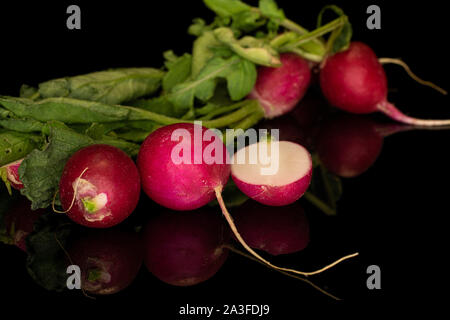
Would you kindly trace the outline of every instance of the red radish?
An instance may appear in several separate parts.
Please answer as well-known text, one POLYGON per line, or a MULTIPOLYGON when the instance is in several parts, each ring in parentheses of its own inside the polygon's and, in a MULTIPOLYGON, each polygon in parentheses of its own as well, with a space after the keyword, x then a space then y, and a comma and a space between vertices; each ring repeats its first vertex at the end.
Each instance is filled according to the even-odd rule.
POLYGON ((45 213, 45 210, 40 209, 35 211, 31 210, 31 202, 24 197, 22 197, 13 203, 6 216, 5 221, 6 228, 7 234, 11 237, 12 243, 25 252, 27 251, 26 244, 26 239, 31 232, 33 232, 34 224, 38 219, 41 216, 45 213))
POLYGON ((303 208, 297 202, 288 206, 281 207, 274 211, 272 207, 262 205, 253 201, 248 201, 236 209, 235 220, 236 225, 244 239, 251 248, 262 250, 272 255, 289 254, 298 252, 306 248, 309 241, 309 224, 303 208))
POLYGON ((400 111, 392 104, 387 101, 387 79, 383 68, 373 50, 365 44, 360 42, 352 42, 347 50, 338 53, 328 58, 325 62, 320 72, 320 84, 323 94, 332 105, 348 112, 359 114, 365 114, 379 111, 384 113, 391 118, 397 121, 404 123, 421 126, 438 126, 450 124, 450 120, 428 120, 413 118, 406 115, 400 111))
POLYGON ((134 163, 128 155, 119 149, 108 145, 91 145, 76 152, 68 161, 65 166, 60 182, 59 190, 62 206, 69 218, 77 223, 88 227, 99 228, 107 228, 119 224, 131 214, 137 205, 140 194, 140 180, 139 173, 134 163))
POLYGON ((263 204, 274 206, 282 206, 290 204, 299 199, 306 191, 311 181, 313 165, 311 156, 305 148, 298 144, 287 141, 274 141, 267 144, 264 142, 248 146, 239 150, 233 157, 232 172, 233 181, 242 192, 251 198, 263 204), (268 158, 265 164, 264 158, 256 155, 261 154, 261 148, 266 144, 268 158), (251 162, 252 154, 256 154, 254 163, 251 162), (265 169, 268 174, 261 174, 265 169))
POLYGON ((18 190, 23 189, 24 185, 23 184, 20 180, 18 170, 23 160, 24 159, 21 159, 14 162, 4 166, 0 169, 5 169, 6 171, 6 178, 10 185, 14 188, 18 190))
MULTIPOLYGON (((138 157, 138 163, 144 190, 151 199, 166 207, 177 210, 191 210, 205 205, 213 199, 215 194, 221 208, 222 212, 235 236, 248 252, 264 263, 275 269, 305 275, 313 275, 321 272, 341 261, 356 255, 347 256, 320 270, 307 273, 275 266, 263 258, 247 245, 239 233, 230 214, 227 209, 221 195, 222 190, 230 175, 230 165, 224 162, 228 158, 226 148, 221 139, 212 131, 197 124, 187 123, 180 123, 162 127, 150 134, 142 144, 138 157), (211 156, 215 161, 209 162, 211 156), (205 154, 210 156, 205 158, 205 154)), ((273 184, 265 178, 252 177, 249 189, 255 189, 261 187, 255 183, 263 182, 272 184, 274 193, 265 192, 261 199, 279 205, 283 203, 289 203, 299 198, 309 183, 307 178, 303 179, 299 178, 306 170, 307 165, 294 160, 294 170, 290 170, 294 180, 285 176, 286 168, 281 169, 282 176, 275 175, 273 184), (290 184, 283 186, 282 182, 290 184), (287 194, 281 194, 284 190, 287 194)), ((295 144, 286 142, 280 149, 294 156, 306 155, 307 151, 295 144)), ((285 155, 282 155, 280 163, 286 166, 285 155)), ((254 170, 254 175, 261 176, 261 171, 254 170)), ((243 178, 250 178, 248 174, 243 174, 243 178)))
POLYGON ((291 53, 284 53, 279 56, 283 66, 277 68, 267 67, 260 67, 258 70, 258 76, 254 88, 248 97, 259 101, 265 112, 265 118, 271 118, 285 114, 294 108, 303 97, 310 83, 311 77, 310 67, 307 61, 295 54, 291 53))
POLYGON ((83 290, 94 294, 103 295, 114 294, 124 289, 130 285, 137 275, 143 262, 142 246, 139 238, 136 234, 112 229, 92 232, 92 231, 78 240, 69 248, 68 253, 73 263, 79 266, 81 270, 81 283, 83 290))
POLYGON ((180 212, 166 212, 150 220, 144 230, 144 250, 145 264, 150 272, 163 282, 178 286, 191 286, 208 280, 221 268, 228 256, 228 250, 225 245, 229 238, 229 230, 220 217, 212 213, 208 211, 180 212))

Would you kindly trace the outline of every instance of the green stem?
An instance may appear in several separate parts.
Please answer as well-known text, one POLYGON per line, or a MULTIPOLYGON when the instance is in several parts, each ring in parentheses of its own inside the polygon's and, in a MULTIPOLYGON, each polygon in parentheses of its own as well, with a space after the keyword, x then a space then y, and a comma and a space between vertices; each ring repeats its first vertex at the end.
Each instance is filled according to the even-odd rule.
POLYGON ((314 30, 299 37, 298 37, 296 41, 285 46, 280 49, 280 50, 284 51, 288 51, 297 47, 305 43, 317 38, 338 28, 342 26, 345 22, 345 17, 340 17, 314 30))
POLYGON ((249 100, 248 105, 232 113, 217 119, 207 121, 203 122, 203 126, 210 128, 219 128, 226 127, 241 120, 249 115, 253 113, 257 113, 262 112, 262 108, 257 100, 249 100))
POLYGON ((218 116, 223 114, 228 113, 237 109, 241 107, 246 100, 242 101, 242 102, 231 105, 218 108, 199 118, 197 119, 203 121, 210 120, 218 116))
MULTIPOLYGON (((305 28, 289 19, 285 18, 280 23, 281 26, 298 34, 301 35, 307 34, 310 31, 305 28)), ((312 40, 312 41, 319 45, 324 52, 326 49, 325 44, 321 39, 317 38, 316 38, 312 40)), ((264 16, 261 11, 257 8, 252 8, 253 11, 258 13, 263 16, 264 16)))
POLYGON ((312 204, 325 213, 326 215, 330 215, 331 216, 336 215, 336 210, 330 207, 325 203, 313 194, 309 192, 306 192, 303 197, 307 200, 312 204))

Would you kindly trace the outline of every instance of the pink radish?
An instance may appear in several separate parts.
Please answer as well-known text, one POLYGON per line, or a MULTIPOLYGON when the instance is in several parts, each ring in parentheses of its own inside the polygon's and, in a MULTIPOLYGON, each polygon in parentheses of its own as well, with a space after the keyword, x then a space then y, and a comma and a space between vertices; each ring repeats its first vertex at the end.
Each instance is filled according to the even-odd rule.
POLYGON ((305 94, 311 79, 311 73, 309 63, 298 55, 291 53, 285 53, 280 55, 282 66, 277 68, 267 67, 260 67, 258 70, 258 75, 256 83, 252 91, 248 97, 259 101, 265 112, 265 117, 270 119, 287 113, 295 107, 305 94))
POLYGON ((73 155, 66 164, 60 182, 59 190, 62 207, 70 218, 77 223, 88 227, 99 228, 107 228, 118 224, 127 218, 133 211, 137 205, 140 194, 140 179, 138 171, 134 163, 128 155, 119 149, 108 145, 91 145, 80 150, 73 155))
POLYGON ((68 251, 68 256, 72 259, 71 264, 75 264, 79 266, 81 270, 81 284, 84 291, 99 295, 105 295, 114 294, 124 289, 130 285, 137 275, 141 267, 143 261, 142 246, 139 237, 135 234, 122 231, 115 229, 111 229, 92 232, 92 231, 82 237, 72 244, 68 251))
POLYGON ((6 171, 6 178, 10 185, 17 190, 23 189, 25 187, 24 186, 20 179, 19 175, 18 170, 23 160, 24 159, 21 159, 14 162, 4 166, 0 169, 5 169, 6 171))
POLYGON ((229 230, 220 217, 212 213, 208 210, 199 210, 187 213, 167 211, 150 220, 144 230, 144 248, 145 264, 150 272, 163 282, 177 286, 191 286, 206 281, 216 274, 228 257, 228 250, 225 246, 230 237, 229 230))
POLYGON ((351 113, 363 114, 381 111, 394 120, 404 123, 420 126, 435 126, 450 125, 450 120, 428 120, 413 118, 406 115, 400 111, 392 104, 387 101, 387 79, 383 68, 373 50, 365 44, 360 42, 352 42, 347 50, 338 53, 326 59, 320 73, 320 85, 323 93, 331 105, 351 113))
POLYGON ((262 205, 254 201, 248 201, 236 209, 235 220, 236 225, 244 239, 251 248, 262 250, 272 255, 289 254, 299 252, 307 247, 309 240, 309 224, 303 208, 297 202, 288 206, 281 207, 275 210, 271 207, 262 205))
MULTIPOLYGON (((228 158, 226 147, 216 133, 197 124, 187 123, 179 123, 159 128, 149 135, 141 146, 138 158, 138 165, 144 190, 148 196, 156 202, 166 207, 177 210, 191 210, 205 205, 216 197, 221 208, 222 212, 235 236, 248 252, 264 263, 275 269, 305 275, 311 275, 319 273, 341 261, 356 255, 347 256, 324 268, 313 272, 302 272, 275 266, 263 258, 247 245, 239 233, 223 201, 221 193, 230 175, 230 165, 225 162, 228 158), (211 156, 216 160, 211 162, 204 158, 205 153, 211 156)), ((301 177, 309 170, 307 164, 310 159, 303 147, 288 142, 282 143, 281 152, 288 152, 290 156, 304 156, 300 162, 295 160, 293 169, 289 170, 294 179, 286 176, 286 168, 280 169, 281 177, 274 176, 273 182, 266 177, 252 177, 248 174, 237 175, 249 180, 247 191, 259 189, 265 191, 258 183, 265 183, 272 187, 273 193, 265 192, 263 196, 259 198, 264 201, 279 205, 292 202, 299 198, 306 189, 310 178, 301 177), (285 190, 287 195, 282 194, 285 190)), ((261 176, 261 172, 254 168, 262 168, 261 164, 251 168, 256 176, 261 176)), ((282 165, 291 164, 286 161, 287 157, 284 155, 279 157, 282 165)))
POLYGON ((258 156, 253 157, 258 160, 251 164, 252 153, 260 154, 260 148, 267 144, 264 142, 242 148, 234 155, 232 169, 232 176, 233 180, 239 189, 245 194, 251 198, 263 204, 274 206, 282 206, 290 204, 299 199, 306 191, 311 181, 312 173, 312 158, 308 151, 300 145, 292 142, 284 141, 275 141, 268 143, 267 151, 268 160, 265 164, 263 158, 258 156), (261 174, 265 169, 269 174, 261 174), (244 162, 239 159, 248 159, 244 162))

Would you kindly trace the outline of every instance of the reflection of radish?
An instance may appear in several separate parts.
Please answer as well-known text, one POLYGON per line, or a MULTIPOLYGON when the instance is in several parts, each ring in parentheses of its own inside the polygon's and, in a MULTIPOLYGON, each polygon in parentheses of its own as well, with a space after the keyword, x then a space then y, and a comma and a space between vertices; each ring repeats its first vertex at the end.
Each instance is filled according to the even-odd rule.
MULTIPOLYGON (((148 196, 158 203, 166 207, 177 210, 193 210, 207 204, 216 196, 223 214, 239 242, 256 258, 275 269, 305 275, 318 274, 327 268, 307 273, 275 266, 263 258, 247 245, 240 235, 226 207, 221 194, 230 174, 230 165, 223 162, 227 159, 227 150, 221 139, 214 132, 196 124, 180 123, 159 128, 147 137, 141 147, 138 158, 138 163, 144 190, 148 196)), ((309 184, 312 168, 310 154, 302 147, 292 142, 272 142, 268 145, 278 146, 278 152, 272 153, 270 158, 274 159, 279 155, 279 166, 274 162, 275 172, 268 176, 261 173, 266 169, 262 163, 243 165, 239 164, 233 175, 242 191, 258 201, 275 205, 282 205, 291 203, 302 196, 309 184)), ((268 144, 259 141, 259 146, 268 144)), ((351 255, 339 260, 343 260, 356 255, 351 255)))
POLYGON ((309 85, 311 77, 311 72, 307 61, 295 54, 291 53, 285 53, 280 55, 282 66, 277 68, 267 67, 260 67, 258 70, 258 77, 255 85, 249 97, 258 100, 265 111, 265 118, 271 118, 276 117, 284 114, 292 110, 303 97, 309 85))
POLYGON ((111 229, 112 230, 91 231, 88 235, 84 236, 70 247, 69 251, 69 255, 73 263, 79 266, 81 270, 82 282, 83 289, 90 293, 103 295, 116 293, 126 288, 135 278, 141 266, 143 261, 141 244, 139 238, 136 234, 123 232, 111 229))
POLYGON ((12 187, 18 190, 22 189, 24 186, 22 182, 20 180, 18 170, 23 160, 24 159, 19 160, 4 166, 3 168, 7 169, 6 170, 6 177, 8 181, 12 187))
POLYGON ((251 145, 241 149, 234 155, 232 169, 232 174, 233 180, 239 189, 245 194, 251 198, 263 204, 274 206, 281 206, 290 204, 299 199, 305 192, 309 186, 312 175, 312 161, 311 156, 305 148, 296 143, 284 141, 278 142, 269 142, 267 148, 268 161, 266 165, 263 158, 259 156, 260 150, 266 143, 259 143, 255 145, 251 145), (251 162, 252 153, 257 161, 253 165, 251 162), (262 174, 263 170, 267 170, 266 174, 262 174), (245 162, 240 161, 245 158, 245 162))
POLYGON ((273 255, 288 254, 298 252, 304 249, 307 245, 309 241, 309 224, 303 209, 298 203, 276 209, 256 203, 252 201, 248 201, 236 210, 235 219, 236 225, 245 241, 253 248, 263 250, 273 255))
POLYGON ((361 174, 374 164, 381 151, 383 141, 383 137, 375 131, 374 123, 369 119, 356 116, 350 116, 346 117, 341 117, 323 125, 317 139, 317 150, 320 160, 328 170, 342 177, 355 177, 361 174))
POLYGON ((188 213, 167 212, 149 221, 144 232, 144 249, 145 263, 150 272, 162 281, 172 285, 183 286, 194 285, 209 279, 218 272, 228 256, 228 251, 224 246, 229 237, 229 230, 220 217, 208 211, 196 211, 188 213))
POLYGON ((32 232, 34 228, 34 224, 37 220, 46 210, 37 210, 35 211, 31 210, 31 202, 29 202, 27 198, 22 197, 13 204, 9 210, 5 220, 7 234, 11 237, 12 243, 18 247, 22 250, 26 252, 27 251, 26 244, 26 239, 28 235, 32 232))
POLYGON ((446 125, 450 124, 450 120, 427 120, 412 118, 402 113, 393 105, 387 101, 387 79, 383 68, 372 49, 366 45, 360 42, 352 42, 347 50, 338 53, 328 58, 325 63, 320 73, 320 83, 323 93, 327 99, 333 106, 352 113, 361 114, 369 113, 380 111, 397 121, 414 125, 427 126, 431 126, 446 125))
POLYGON ((132 160, 120 149, 106 145, 93 145, 82 149, 75 153, 67 162, 60 181, 60 195, 62 206, 72 220, 82 225, 97 228, 106 228, 120 223, 130 215, 137 205, 140 194, 140 180, 138 171, 132 160))
POLYGON ((383 124, 377 123, 370 118, 359 116, 345 115, 330 120, 323 124, 320 130, 317 140, 317 150, 320 160, 328 170, 342 177, 350 178, 355 177, 363 173, 373 165, 381 152, 384 137, 398 132, 411 130, 415 127, 401 124, 383 124))

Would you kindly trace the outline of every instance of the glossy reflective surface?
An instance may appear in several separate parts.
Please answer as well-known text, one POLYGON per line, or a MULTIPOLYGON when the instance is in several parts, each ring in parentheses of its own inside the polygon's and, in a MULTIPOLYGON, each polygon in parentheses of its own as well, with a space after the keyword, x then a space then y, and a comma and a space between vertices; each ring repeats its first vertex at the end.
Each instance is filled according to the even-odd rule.
MULTIPOLYGON (((397 127, 382 116, 352 117, 326 108, 317 91, 311 90, 303 104, 286 117, 259 124, 268 128, 280 128, 283 138, 301 142, 315 154, 316 165, 311 193, 322 201, 304 197, 293 208, 301 207, 306 218, 292 217, 288 222, 272 221, 272 214, 288 209, 261 210, 266 218, 258 220, 258 229, 263 231, 267 224, 282 229, 285 224, 292 230, 295 223, 304 236, 294 240, 297 244, 291 253, 274 256, 262 253, 276 264, 307 271, 319 268, 346 254, 358 251, 361 255, 309 280, 335 296, 347 300, 362 300, 372 302, 398 302, 398 298, 421 300, 427 297, 439 299, 438 289, 448 284, 445 266, 448 237, 446 218, 448 210, 449 151, 450 131, 414 130, 393 134, 397 127), (369 276, 366 271, 369 265, 378 265, 381 270, 381 290, 367 290, 366 281, 369 276), (336 155, 334 148, 339 144, 351 148, 342 155, 336 155), (341 142, 337 131, 350 139, 348 143, 341 142), (300 239, 308 244, 300 246, 300 239), (299 223, 307 221, 308 227, 299 223), (321 111, 315 112, 317 104, 321 111)), ((205 266, 201 277, 193 265, 189 271, 182 268, 182 284, 198 284, 181 288, 170 284, 175 270, 145 266, 145 241, 160 242, 164 237, 145 240, 145 230, 151 229, 151 223, 170 223, 175 233, 178 223, 160 218, 169 214, 144 196, 136 212, 118 228, 106 231, 109 235, 76 226, 63 216, 51 213, 41 217, 36 224, 40 231, 34 234, 30 256, 12 244, 16 241, 23 250, 22 237, 31 231, 29 227, 35 217, 26 212, 11 232, 11 222, 6 222, 8 232, 1 237, 9 244, 0 244, 0 289, 6 297, 2 302, 25 301, 46 305, 107 307, 111 310, 125 306, 131 308, 148 308, 150 314, 161 313, 169 319, 175 319, 181 305, 270 304, 274 315, 298 315, 298 307, 312 303, 329 304, 335 300, 304 282, 281 274, 234 252, 228 252, 221 242, 240 248, 232 238, 212 236, 209 232, 215 229, 226 232, 214 222, 203 230, 191 233, 204 237, 213 244, 206 247, 211 267, 205 266), (64 290, 68 256, 79 264, 85 275, 84 288, 87 295, 115 293, 92 301, 77 290, 64 290)), ((150 11, 112 6, 107 13, 98 7, 89 7, 86 29, 75 35, 62 30, 54 37, 43 39, 36 34, 28 34, 30 27, 7 35, 6 39, 18 45, 22 52, 39 42, 40 52, 33 60, 19 59, 16 47, 2 52, 6 58, 1 64, 7 76, 1 76, 2 94, 12 94, 24 82, 32 83, 69 73, 78 73, 121 65, 160 65, 160 48, 177 47, 181 52, 190 39, 179 39, 181 26, 187 26, 198 11, 189 5, 180 8, 179 12, 193 12, 176 19, 177 27, 155 35, 151 42, 157 52, 150 55, 147 50, 124 48, 116 44, 118 35, 129 34, 127 43, 142 42, 143 36, 131 31, 144 28, 159 30, 162 25, 148 20, 173 19, 169 4, 160 4, 150 11), (145 22, 129 18, 127 25, 117 22, 124 16, 136 15, 145 22), (108 25, 104 20, 94 21, 94 17, 111 14, 108 25), (24 38, 29 39, 26 47, 18 41, 24 38), (56 46, 55 38, 64 39, 56 46)), ((356 36, 372 44, 380 56, 402 56, 420 73, 446 88, 450 87, 444 72, 449 69, 442 50, 425 51, 413 44, 415 36, 408 33, 411 29, 396 19, 406 14, 404 9, 385 4, 385 23, 379 33, 372 33, 365 29, 365 19, 355 23, 356 36), (425 61, 424 56, 437 57, 425 61)), ((408 113, 423 117, 450 117, 449 99, 416 84, 394 67, 387 67, 391 91, 391 100, 408 113)), ((426 29, 437 30, 445 16, 432 6, 408 8, 412 21, 432 15, 426 29)), ((197 251, 184 245, 164 246, 165 258, 177 262, 187 257, 202 259, 197 251)), ((37 33, 52 34, 60 9, 64 13, 65 7, 51 7, 35 11, 51 18, 45 20, 37 33)), ((301 11, 297 6, 316 13, 322 4, 296 5, 280 1, 292 16, 301 11)), ((352 8, 343 7, 357 18, 365 16, 366 3, 352 8)), ((250 201, 241 207, 230 208, 238 223, 243 209, 253 205, 250 201)), ((278 253, 285 244, 263 244, 267 251, 278 253)), ((8 197, 2 189, 1 206, 17 207, 19 203, 9 203, 8 197)), ((220 220, 220 210, 216 207, 206 207, 205 211, 220 220)), ((430 43, 440 43, 440 35, 430 35, 430 43)), ((192 239, 197 248, 202 246, 202 239, 192 239)), ((27 209, 11 209, 21 216, 27 209)), ((9 30, 19 22, 8 21, 9 30)), ((12 5, 9 12, 16 13, 19 8, 12 5)), ((288 236, 291 231, 279 233, 288 236)))

